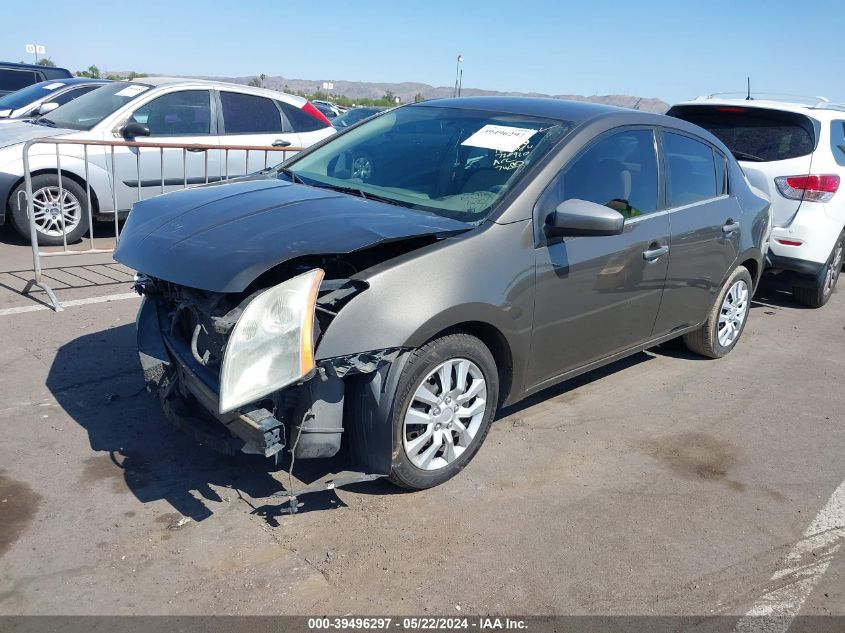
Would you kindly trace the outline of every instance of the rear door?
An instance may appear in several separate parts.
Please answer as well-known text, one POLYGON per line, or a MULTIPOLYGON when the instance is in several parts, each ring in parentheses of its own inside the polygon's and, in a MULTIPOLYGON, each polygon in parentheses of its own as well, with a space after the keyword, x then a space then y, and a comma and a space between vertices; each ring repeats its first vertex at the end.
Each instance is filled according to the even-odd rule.
POLYGON ((818 122, 802 114, 764 108, 727 105, 683 105, 673 107, 668 114, 689 121, 710 131, 730 149, 739 161, 751 184, 767 194, 771 201, 774 226, 787 226, 798 211, 801 201, 788 199, 779 194, 774 178, 785 176, 804 176, 811 173, 813 152, 818 140, 818 122))
MULTIPOLYGON (((217 94, 220 102, 221 122, 220 145, 269 147, 282 145, 294 147, 299 146, 300 138, 283 115, 275 100, 262 96, 221 89, 217 94)), ((231 178, 255 172, 280 162, 282 155, 276 152, 252 151, 237 149, 227 150, 223 149, 223 178, 231 178)))
POLYGON ((662 133, 662 151, 666 177, 666 196, 671 233, 671 247, 668 260, 668 273, 654 334, 659 336, 702 322, 713 304, 716 293, 738 254, 740 225, 742 209, 735 197, 729 195, 726 158, 710 144, 697 137, 666 129, 662 133))

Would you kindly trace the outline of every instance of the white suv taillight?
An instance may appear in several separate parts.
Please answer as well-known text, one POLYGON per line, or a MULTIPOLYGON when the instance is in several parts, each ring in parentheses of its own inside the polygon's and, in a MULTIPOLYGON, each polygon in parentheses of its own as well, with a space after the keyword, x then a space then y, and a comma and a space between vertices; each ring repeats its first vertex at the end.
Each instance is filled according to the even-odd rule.
POLYGON ((775 178, 775 183, 781 195, 789 199, 798 200, 804 200, 816 202, 829 202, 840 186, 840 177, 836 175, 807 175, 805 176, 784 176, 775 178))

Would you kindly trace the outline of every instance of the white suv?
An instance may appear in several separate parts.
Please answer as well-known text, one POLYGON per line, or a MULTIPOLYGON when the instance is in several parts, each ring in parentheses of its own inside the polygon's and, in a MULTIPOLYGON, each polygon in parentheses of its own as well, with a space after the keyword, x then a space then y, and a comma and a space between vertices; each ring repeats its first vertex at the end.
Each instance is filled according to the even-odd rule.
POLYGON ((813 99, 803 104, 792 97, 789 102, 773 98, 728 98, 717 94, 673 106, 667 114, 698 124, 717 136, 734 153, 751 183, 770 196, 773 224, 767 261, 770 272, 789 275, 794 299, 813 308, 823 306, 832 294, 842 268, 845 237, 845 192, 837 193, 845 176, 845 106, 831 104, 823 99, 813 99))
MULTIPOLYGON (((60 137, 94 142, 131 140, 141 143, 164 143, 229 147, 307 147, 337 132, 328 121, 307 99, 279 92, 214 81, 159 77, 109 83, 34 120, 0 124, 0 225, 9 213, 13 227, 27 239, 30 234, 26 209, 22 146, 27 140, 44 137, 60 137)), ((35 144, 29 153, 37 236, 39 244, 54 245, 76 241, 88 230, 87 190, 90 185, 94 219, 114 219, 115 208, 122 218, 135 201, 188 185, 211 183, 251 173, 282 161, 281 153, 235 149, 165 149, 161 152, 151 149, 139 153, 135 147, 92 145, 85 149, 80 145, 35 144), (63 176, 60 191, 56 168, 57 147, 63 176)))

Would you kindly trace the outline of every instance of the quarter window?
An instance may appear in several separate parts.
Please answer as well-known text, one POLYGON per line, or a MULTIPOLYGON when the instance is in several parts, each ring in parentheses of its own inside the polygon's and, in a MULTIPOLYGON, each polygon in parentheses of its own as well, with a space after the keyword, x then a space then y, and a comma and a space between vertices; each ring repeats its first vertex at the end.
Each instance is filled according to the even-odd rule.
POLYGON ((657 210, 658 196, 657 162, 654 146, 653 132, 649 130, 630 130, 614 134, 599 141, 573 162, 554 180, 541 197, 539 204, 543 212, 550 211, 567 199, 580 199, 604 205, 619 211, 627 218, 649 213, 657 210))
POLYGON ((284 113, 291 125, 294 132, 311 132, 324 129, 329 126, 324 122, 295 106, 285 102, 278 101, 277 103, 284 113))
POLYGON ((831 138, 832 152, 838 165, 845 166, 845 121, 841 120, 834 120, 831 124, 831 138))
POLYGON ((729 190, 728 185, 726 158, 719 152, 714 152, 714 157, 716 172, 717 195, 723 195, 728 194, 729 190))
POLYGON ((150 136, 193 136, 210 134, 210 92, 203 90, 192 90, 168 93, 138 108, 133 115, 133 120, 147 125, 150 130, 150 136))
POLYGON ((220 93, 221 102, 226 134, 243 134, 276 133, 283 131, 281 115, 273 100, 253 95, 225 91, 220 93))
POLYGON ((717 175, 714 160, 714 152, 710 145, 695 140, 687 136, 666 132, 663 137, 663 142, 667 165, 667 196, 669 206, 681 206, 716 197, 721 194, 722 187, 717 188, 717 175))

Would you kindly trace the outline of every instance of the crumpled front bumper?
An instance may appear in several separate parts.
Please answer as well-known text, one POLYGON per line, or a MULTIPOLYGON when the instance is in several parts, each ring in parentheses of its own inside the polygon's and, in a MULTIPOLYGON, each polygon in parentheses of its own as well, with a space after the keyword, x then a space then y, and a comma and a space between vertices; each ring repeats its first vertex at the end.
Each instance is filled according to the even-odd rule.
POLYGON ((275 414, 257 403, 223 414, 219 413, 218 374, 197 362, 187 342, 165 334, 170 331, 169 315, 152 297, 144 297, 136 319, 139 356, 148 389, 157 393, 164 412, 170 421, 201 444, 226 454, 247 453, 273 457, 289 446, 298 459, 332 457, 339 450, 341 434, 347 438, 350 462, 363 473, 389 474, 392 458, 392 435, 391 410, 397 383, 411 350, 403 347, 389 348, 318 360, 317 371, 300 385, 307 398, 295 397, 296 407, 275 414), (344 396, 348 390, 355 394, 349 402, 344 396), (344 419, 347 411, 353 415, 349 420, 344 419))
POLYGON ((259 407, 246 407, 238 411, 225 414, 218 414, 218 391, 216 374, 196 362, 187 345, 175 338, 167 338, 161 334, 168 328, 154 301, 144 298, 136 319, 138 336, 139 354, 147 386, 157 393, 165 414, 172 423, 202 444, 223 453, 234 454, 240 452, 260 454, 270 458, 285 447, 285 426, 270 411, 259 407))

